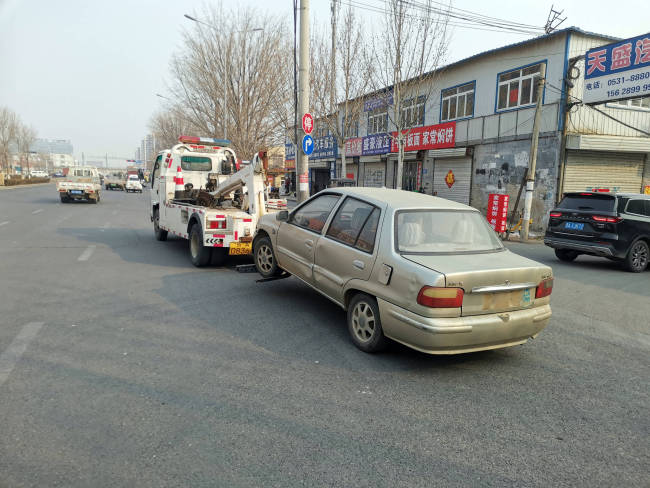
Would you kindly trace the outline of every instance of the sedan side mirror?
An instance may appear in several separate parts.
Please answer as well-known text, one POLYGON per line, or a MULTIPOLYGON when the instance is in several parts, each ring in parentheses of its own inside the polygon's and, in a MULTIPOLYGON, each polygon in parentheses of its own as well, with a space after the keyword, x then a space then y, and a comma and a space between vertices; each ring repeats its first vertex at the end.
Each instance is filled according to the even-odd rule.
POLYGON ((289 214, 288 210, 282 210, 277 213, 276 214, 276 220, 278 221, 285 222, 289 220, 289 214))

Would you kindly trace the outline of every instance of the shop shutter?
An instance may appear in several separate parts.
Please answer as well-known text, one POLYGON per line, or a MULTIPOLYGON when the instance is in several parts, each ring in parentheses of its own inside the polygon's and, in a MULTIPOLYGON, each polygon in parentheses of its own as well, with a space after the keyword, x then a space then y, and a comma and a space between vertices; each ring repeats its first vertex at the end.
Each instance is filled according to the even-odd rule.
POLYGON ((645 155, 634 153, 601 152, 585 151, 568 151, 564 177, 563 192, 582 191, 588 191, 594 189, 607 189, 611 191, 639 193, 641 189, 645 155))
POLYGON ((469 156, 464 158, 443 158, 434 160, 434 169, 433 186, 436 196, 469 205, 471 181, 471 172, 472 162, 469 156), (453 183, 449 187, 447 180, 450 170, 453 176, 453 183))
POLYGON ((364 179, 363 186, 368 187, 381 187, 385 186, 385 163, 380 162, 378 163, 364 163, 364 179))

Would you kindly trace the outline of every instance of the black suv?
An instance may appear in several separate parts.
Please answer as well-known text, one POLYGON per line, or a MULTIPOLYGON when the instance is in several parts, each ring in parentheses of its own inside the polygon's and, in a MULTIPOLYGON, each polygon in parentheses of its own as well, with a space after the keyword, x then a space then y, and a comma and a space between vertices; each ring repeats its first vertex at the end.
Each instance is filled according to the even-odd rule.
POLYGON ((550 212, 550 218, 544 241, 546 245, 555 249, 556 256, 563 261, 572 261, 581 254, 586 254, 605 257, 613 260, 622 261, 627 269, 634 272, 644 271, 648 265, 650 254, 650 195, 635 194, 585 192, 566 193, 557 207, 550 212))

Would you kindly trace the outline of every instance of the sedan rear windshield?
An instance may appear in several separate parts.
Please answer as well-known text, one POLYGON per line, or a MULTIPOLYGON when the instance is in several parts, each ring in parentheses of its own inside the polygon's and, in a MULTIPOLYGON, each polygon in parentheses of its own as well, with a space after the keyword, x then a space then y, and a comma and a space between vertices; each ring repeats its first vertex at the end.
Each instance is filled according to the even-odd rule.
POLYGON ((453 254, 502 251, 504 247, 498 237, 489 226, 484 216, 477 212, 469 211, 434 210, 411 210, 398 212, 396 218, 395 240, 398 252, 409 254, 453 254))
POLYGON ((212 171, 212 163, 211 158, 207 157, 191 156, 181 156, 181 166, 182 170, 187 171, 212 171))
POLYGON ((610 195, 603 195, 595 194, 591 195, 587 194, 583 195, 571 195, 566 195, 558 205, 557 208, 576 210, 596 211, 605 212, 614 212, 615 198, 610 195))

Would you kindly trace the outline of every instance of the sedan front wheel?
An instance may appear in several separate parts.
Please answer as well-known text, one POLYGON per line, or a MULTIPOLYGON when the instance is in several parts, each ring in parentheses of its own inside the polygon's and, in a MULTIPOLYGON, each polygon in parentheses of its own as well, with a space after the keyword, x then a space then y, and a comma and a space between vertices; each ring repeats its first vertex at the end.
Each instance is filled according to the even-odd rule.
POLYGON ((280 275, 283 271, 278 267, 271 241, 269 237, 265 236, 255 240, 254 245, 254 253, 256 269, 264 278, 268 278, 280 275))

